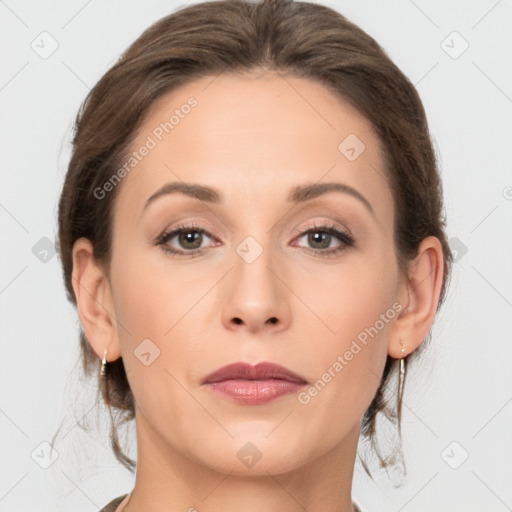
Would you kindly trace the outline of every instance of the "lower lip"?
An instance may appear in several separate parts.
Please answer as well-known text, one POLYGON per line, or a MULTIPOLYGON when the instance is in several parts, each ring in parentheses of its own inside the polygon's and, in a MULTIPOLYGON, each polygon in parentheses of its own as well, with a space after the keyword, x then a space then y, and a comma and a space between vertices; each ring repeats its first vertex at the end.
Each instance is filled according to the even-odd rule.
POLYGON ((280 397, 288 394, 295 393, 305 386, 305 384, 278 379, 256 380, 232 379, 214 383, 210 383, 206 384, 206 388, 213 392, 233 401, 241 405, 259 405, 267 403, 280 397))

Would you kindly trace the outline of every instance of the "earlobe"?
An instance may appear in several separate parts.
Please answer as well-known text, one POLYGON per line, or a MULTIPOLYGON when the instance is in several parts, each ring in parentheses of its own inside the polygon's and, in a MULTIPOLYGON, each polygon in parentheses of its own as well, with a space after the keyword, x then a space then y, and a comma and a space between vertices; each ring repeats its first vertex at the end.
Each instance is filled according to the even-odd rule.
POLYGON ((77 304, 77 310, 82 328, 91 346, 101 360, 104 355, 104 350, 107 349, 107 362, 117 360, 121 355, 120 345, 118 337, 113 300, 109 282, 103 269, 94 258, 92 242, 85 238, 80 238, 75 242, 72 253, 73 261, 72 284, 77 304))
POLYGON ((434 320, 441 292, 444 269, 444 257, 440 241, 436 237, 430 236, 421 241, 417 255, 411 265, 409 274, 404 281, 402 293, 404 308, 397 318, 390 335, 388 346, 388 353, 392 358, 399 359, 416 350, 428 334, 434 320), (406 348, 404 354, 402 351, 402 347, 406 348))

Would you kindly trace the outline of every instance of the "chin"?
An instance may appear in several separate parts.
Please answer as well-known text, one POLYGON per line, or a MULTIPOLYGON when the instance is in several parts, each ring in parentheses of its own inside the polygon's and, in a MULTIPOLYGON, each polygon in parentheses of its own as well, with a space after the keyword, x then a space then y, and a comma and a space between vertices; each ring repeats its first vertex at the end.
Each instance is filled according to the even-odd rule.
POLYGON ((260 428, 260 432, 252 435, 246 430, 244 434, 240 434, 228 439, 220 440, 210 438, 210 443, 204 446, 201 453, 197 453, 197 445, 195 451, 194 458, 202 464, 218 472, 242 476, 268 476, 269 473, 275 475, 290 472, 297 469, 321 454, 321 446, 316 450, 312 447, 305 446, 304 439, 300 441, 294 441, 293 436, 289 436, 287 442, 283 442, 283 438, 287 439, 285 430, 282 436, 267 435, 272 429, 266 429, 262 435, 260 428))

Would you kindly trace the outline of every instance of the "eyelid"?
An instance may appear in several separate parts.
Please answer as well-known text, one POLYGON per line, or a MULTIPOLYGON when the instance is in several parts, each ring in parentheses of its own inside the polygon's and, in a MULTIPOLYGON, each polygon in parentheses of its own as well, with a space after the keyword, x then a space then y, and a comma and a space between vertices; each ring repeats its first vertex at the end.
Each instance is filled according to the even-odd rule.
POLYGON ((341 225, 337 222, 330 219, 319 220, 315 219, 316 220, 311 221, 305 225, 301 224, 301 227, 294 230, 293 239, 311 230, 315 229, 322 230, 320 229, 332 228, 345 234, 353 240, 355 239, 351 231, 346 226, 341 225))

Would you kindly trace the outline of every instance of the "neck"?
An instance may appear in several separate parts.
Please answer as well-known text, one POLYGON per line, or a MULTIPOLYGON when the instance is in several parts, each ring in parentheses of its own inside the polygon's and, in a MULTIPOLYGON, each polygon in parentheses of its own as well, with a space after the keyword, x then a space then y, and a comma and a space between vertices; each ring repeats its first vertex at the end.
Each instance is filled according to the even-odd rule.
POLYGON ((218 510, 229 511, 259 512, 263 510, 270 512, 296 512, 299 508, 313 512, 352 512, 351 489, 359 431, 359 423, 354 427, 341 443, 324 454, 289 471, 276 473, 267 470, 247 475, 215 470, 214 464, 208 465, 188 457, 164 441, 147 423, 143 414, 137 414, 136 419, 138 451, 137 473, 134 489, 121 505, 117 512, 133 512, 140 509, 154 512, 167 512, 175 510, 186 510, 192 512, 212 512, 218 510))

